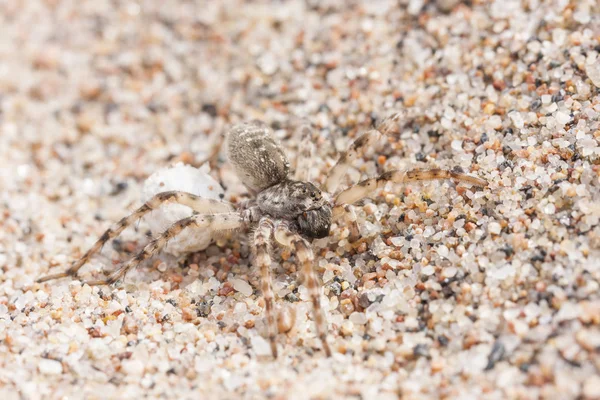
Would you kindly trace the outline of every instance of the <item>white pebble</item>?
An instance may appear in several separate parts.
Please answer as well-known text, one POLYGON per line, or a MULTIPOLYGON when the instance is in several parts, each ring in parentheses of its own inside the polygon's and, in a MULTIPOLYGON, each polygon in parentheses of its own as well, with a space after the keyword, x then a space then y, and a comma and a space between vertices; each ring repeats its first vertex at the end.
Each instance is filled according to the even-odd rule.
POLYGON ((586 64, 586 72, 589 78, 596 87, 600 88, 600 60, 596 60, 596 61, 592 63, 586 64))
POLYGON ((588 378, 585 382, 583 386, 583 393, 586 398, 592 399, 596 399, 600 398, 600 377, 597 375, 593 375, 588 378))
POLYGON ((487 128, 492 129, 498 130, 502 128, 502 121, 501 117, 497 115, 493 115, 485 123, 487 128))
POLYGON ((452 150, 457 151, 462 151, 462 147, 463 143, 461 140, 453 140, 451 144, 451 146, 452 150))
POLYGON ((521 320, 513 320, 515 321, 511 321, 513 328, 515 334, 521 338, 524 338, 527 334, 529 330, 529 327, 527 323, 521 320))
POLYGON ((350 321, 355 324, 359 325, 363 325, 367 323, 367 318, 365 314, 366 313, 358 312, 353 312, 349 317, 350 321))
POLYGON ((559 125, 564 125, 570 122, 571 118, 569 115, 561 111, 558 111, 555 116, 556 120, 559 125))
POLYGON ((258 61, 258 65, 260 69, 264 74, 269 75, 273 75, 279 68, 277 60, 271 53, 265 53, 258 61))
POLYGON ((443 245, 442 245, 437 248, 437 253, 442 257, 447 258, 449 253, 449 250, 447 246, 443 245))
POLYGON ((197 355, 197 357, 194 364, 194 369, 197 373, 201 373, 200 374, 209 372, 214 366, 214 364, 212 360, 206 357, 198 357, 197 355))
POLYGON ((591 15, 589 11, 589 10, 584 9, 580 9, 573 14, 573 19, 580 24, 584 25, 589 23, 591 19, 591 15))
POLYGON ((551 95, 547 94, 543 95, 541 97, 542 104, 546 105, 550 104, 552 97, 551 95))
MULTIPOLYGON (((172 167, 160 169, 150 176, 144 183, 142 194, 142 201, 147 201, 153 196, 161 192, 175 190, 186 192, 210 199, 218 200, 224 192, 220 185, 204 170, 180 163, 172 167)), ((187 253, 206 249, 212 241, 212 233, 204 228, 195 228, 189 227, 170 241, 165 248, 166 252, 177 256, 187 253)), ((153 235, 157 236, 175 222, 192 214, 192 210, 188 207, 178 204, 164 204, 160 209, 154 210, 145 218, 153 235)))
POLYGON ((353 333, 354 329, 354 324, 353 322, 349 320, 345 320, 342 324, 342 333, 345 335, 350 335, 353 333))
POLYGON ((397 247, 401 247, 404 243, 405 239, 401 236, 398 236, 390 238, 390 242, 393 243, 391 244, 397 247))
POLYGON ((423 275, 430 276, 434 274, 435 272, 434 266, 428 265, 427 266, 423 268, 421 272, 423 275))
POLYGON ((556 45, 561 46, 563 45, 567 37, 567 31, 563 29, 557 28, 552 31, 552 37, 553 41, 556 45))
POLYGON ((164 262, 160 262, 157 267, 157 270, 161 272, 165 272, 167 269, 167 264, 164 262))
POLYGON ((544 212, 547 214, 552 215, 555 213, 556 209, 555 205, 552 203, 548 203, 544 208, 544 212))
POLYGON ((270 344, 263 337, 256 335, 251 337, 251 344, 255 352, 258 356, 264 356, 271 355, 271 351, 270 344))
POLYGON ((41 373, 48 375, 58 375, 62 373, 63 369, 62 364, 58 361, 50 359, 43 359, 39 361, 38 367, 41 373))
POLYGON ((130 360, 124 360, 122 363, 122 370, 129 375, 140 376, 142 376, 144 372, 145 368, 145 367, 144 363, 140 360, 134 359, 130 360))
POLYGON ((491 222, 488 226, 488 231, 493 234, 499 235, 501 231, 501 226, 499 223, 495 222, 491 222))
POLYGON ((442 274, 443 278, 450 278, 454 277, 457 274, 458 270, 456 267, 451 266, 443 269, 442 274))
POLYGON ((253 291, 252 287, 245 281, 240 279, 232 279, 231 282, 232 283, 235 290, 245 295, 245 296, 249 296, 252 295, 253 291))
POLYGON ((247 311, 247 307, 246 303, 239 301, 241 302, 237 302, 234 307, 234 313, 237 314, 245 314, 247 311))
POLYGON ((513 111, 508 114, 513 124, 516 128, 520 129, 524 127, 524 120, 520 112, 516 111, 513 111))

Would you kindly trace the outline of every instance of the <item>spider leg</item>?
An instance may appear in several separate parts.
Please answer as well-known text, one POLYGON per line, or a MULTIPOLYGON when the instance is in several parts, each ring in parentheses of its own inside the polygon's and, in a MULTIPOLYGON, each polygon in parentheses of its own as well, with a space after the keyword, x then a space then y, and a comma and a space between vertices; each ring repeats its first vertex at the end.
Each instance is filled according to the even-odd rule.
POLYGON ((301 132, 302 137, 299 148, 299 154, 297 158, 295 176, 295 180, 306 182, 311 180, 310 171, 310 165, 314 152, 315 147, 312 140, 313 134, 313 129, 309 122, 303 122, 298 128, 301 132))
POLYGON ((299 261, 302 265, 302 273, 307 285, 313 308, 313 314, 315 321, 317 333, 322 343, 323 348, 327 356, 331 356, 331 351, 327 341, 327 326, 320 299, 320 289, 313 266, 314 260, 314 255, 309 243, 301 236, 297 233, 291 231, 287 224, 282 222, 275 225, 275 238, 277 242, 284 246, 293 248, 299 261))
POLYGON ((345 221, 349 229, 349 235, 348 240, 352 243, 357 241, 360 237, 360 232, 358 226, 357 218, 356 214, 355 209, 352 204, 346 204, 342 206, 343 210, 343 213, 345 221))
POLYGON ((221 127, 214 130, 214 132, 209 139, 210 152, 203 159, 193 162, 192 165, 197 168, 201 167, 204 163, 209 163, 210 168, 214 170, 217 168, 218 161, 222 146, 225 142, 226 138, 226 131, 223 130, 221 125, 221 127))
POLYGON ((86 281, 83 283, 91 286, 98 285, 109 285, 115 283, 124 276, 127 272, 136 267, 143 261, 155 255, 168 241, 176 236, 187 227, 194 226, 201 228, 206 228, 215 231, 229 230, 238 228, 244 224, 242 215, 236 212, 229 213, 209 214, 196 214, 178 221, 172 225, 159 236, 147 244, 141 252, 113 272, 105 279, 86 281))
POLYGON ((372 146, 380 140, 382 136, 387 135, 404 115, 404 113, 397 113, 386 119, 375 129, 368 131, 356 139, 349 147, 346 151, 341 154, 337 162, 328 173, 325 183, 322 188, 326 192, 333 194, 336 190, 346 173, 351 164, 359 158, 364 152, 368 148, 372 146))
POLYGON ((204 198, 186 192, 174 191, 168 191, 166 192, 158 193, 145 203, 133 213, 121 219, 117 224, 105 231, 92 247, 77 261, 68 269, 64 272, 45 276, 38 279, 37 282, 43 282, 55 279, 71 276, 76 276, 79 269, 89 261, 94 254, 101 250, 104 245, 149 212, 161 206, 162 204, 172 202, 188 206, 198 213, 215 212, 228 212, 234 210, 230 204, 216 200, 204 198))
POLYGON ((254 246, 256 257, 256 264, 259 269, 261 278, 261 289, 263 297, 265 301, 265 310, 267 325, 268 335, 272 351, 273 357, 277 357, 276 337, 277 327, 274 312, 274 297, 272 287, 272 280, 270 272, 271 262, 270 254, 269 254, 271 239, 274 227, 270 218, 262 217, 254 234, 254 246))
POLYGON ((334 201, 335 207, 333 215, 338 217, 346 204, 352 204, 368 196, 376 190, 382 188, 389 182, 398 183, 402 183, 433 180, 453 179, 481 187, 487 186, 487 182, 483 179, 452 171, 439 169, 431 169, 427 170, 416 169, 407 171, 397 170, 387 171, 379 176, 364 180, 338 194, 334 201))
POLYGON ((325 191, 329 193, 334 193, 345 175, 351 164, 358 159, 365 149, 378 141, 381 137, 381 133, 376 130, 370 130, 359 137, 352 143, 346 151, 341 154, 338 160, 328 173, 325 183, 322 188, 325 191))

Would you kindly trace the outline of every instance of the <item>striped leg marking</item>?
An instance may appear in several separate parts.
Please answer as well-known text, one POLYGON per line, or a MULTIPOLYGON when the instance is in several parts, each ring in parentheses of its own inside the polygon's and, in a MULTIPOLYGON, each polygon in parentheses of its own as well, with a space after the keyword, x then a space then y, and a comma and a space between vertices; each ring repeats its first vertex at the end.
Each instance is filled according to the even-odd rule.
MULTIPOLYGON (((346 204, 352 204, 370 195, 377 189, 383 188, 388 182, 401 183, 435 180, 453 179, 481 187, 487 186, 487 182, 483 179, 452 171, 439 169, 421 170, 416 169, 407 171, 395 170, 386 172, 377 177, 364 180, 338 194, 335 199, 336 208, 346 204)), ((334 209, 334 216, 340 213, 334 209)))
POLYGON ((166 191, 158 194, 154 196, 134 212, 128 216, 121 219, 117 224, 105 231, 92 247, 77 261, 68 269, 64 272, 45 276, 38 279, 37 282, 43 282, 55 279, 71 276, 76 276, 80 268, 88 262, 95 253, 99 252, 106 243, 121 234, 125 229, 133 224, 139 219, 149 212, 158 208, 165 203, 176 203, 188 206, 198 213, 217 212, 229 212, 234 209, 230 204, 216 200, 203 198, 189 193, 176 191, 166 191))
POLYGON ((268 337, 270 342, 273 357, 277 357, 276 337, 277 325, 274 313, 274 296, 272 288, 272 280, 270 270, 271 265, 270 250, 270 246, 273 229, 273 222, 267 218, 262 218, 259 223, 254 235, 254 244, 256 260, 256 264, 259 270, 261 279, 261 289, 263 297, 265 301, 265 312, 267 324, 268 337))
POLYGON ((313 267, 314 257, 310 244, 298 234, 291 231, 285 223, 279 223, 275 228, 275 238, 277 242, 284 246, 294 249, 297 258, 302 265, 302 273, 307 285, 313 308, 313 315, 315 322, 318 335, 322 343, 323 348, 327 356, 331 356, 331 351, 327 341, 327 326, 320 300, 320 287, 313 267))
POLYGON ((175 223, 159 236, 147 244, 141 252, 117 269, 105 279, 88 281, 83 282, 91 286, 96 285, 109 285, 115 283, 124 276, 127 272, 136 267, 143 261, 153 256, 165 246, 168 241, 178 235, 185 228, 191 226, 208 229, 212 231, 218 231, 235 229, 239 227, 243 224, 243 220, 240 214, 235 212, 230 213, 195 215, 181 220, 175 223))

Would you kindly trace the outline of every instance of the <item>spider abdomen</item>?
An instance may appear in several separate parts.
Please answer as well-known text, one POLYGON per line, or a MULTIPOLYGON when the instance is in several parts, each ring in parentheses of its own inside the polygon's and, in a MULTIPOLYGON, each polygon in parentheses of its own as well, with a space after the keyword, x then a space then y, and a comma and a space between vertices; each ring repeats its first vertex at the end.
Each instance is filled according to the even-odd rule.
POLYGON ((228 133, 228 156, 233 165, 237 175, 250 190, 255 193, 272 186, 286 179, 290 168, 289 162, 282 148, 275 140, 269 127, 258 121, 235 125, 228 133))

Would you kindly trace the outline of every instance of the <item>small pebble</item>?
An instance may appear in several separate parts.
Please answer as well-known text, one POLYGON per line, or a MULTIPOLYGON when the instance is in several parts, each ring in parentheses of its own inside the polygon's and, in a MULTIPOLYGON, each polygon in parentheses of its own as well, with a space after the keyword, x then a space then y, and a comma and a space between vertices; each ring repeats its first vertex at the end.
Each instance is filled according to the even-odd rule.
POLYGON ((41 359, 38 364, 39 371, 44 374, 49 375, 58 375, 62 373, 63 369, 62 364, 58 361, 50 359, 41 359))
POLYGON ((600 399, 600 376, 596 375, 592 375, 586 380, 583 386, 583 395, 588 399, 600 399))
POLYGON ((296 320, 296 316, 295 309, 291 307, 283 307, 279 312, 277 316, 278 329, 280 333, 286 333, 290 331, 294 325, 296 320))
POLYGON ((442 270, 442 277, 446 279, 451 278, 452 278, 457 274, 458 270, 456 267, 447 267, 442 270))
POLYGON ((252 336, 250 340, 251 340, 251 343, 252 347, 257 355, 258 356, 264 356, 271 355, 271 348, 269 343, 266 339, 261 336, 252 336))
POLYGON ((353 322, 354 324, 359 325, 363 325, 367 323, 367 318, 365 314, 361 312, 354 312, 349 316, 349 320, 353 322))
POLYGON ((488 229, 491 234, 499 235, 501 231, 501 227, 499 223, 495 222, 493 222, 488 225, 488 229))
POLYGON ((253 288, 249 285, 247 281, 240 279, 233 279, 230 282, 233 284, 233 288, 237 291, 241 293, 246 296, 251 296, 253 292, 253 288))
POLYGON ((560 111, 556 113, 556 120, 560 125, 564 125, 570 122, 571 118, 569 115, 563 112, 560 111))
POLYGON ((342 324, 342 333, 345 335, 351 335, 354 331, 354 324, 353 322, 349 320, 345 320, 342 324))
POLYGON ((449 253, 449 248, 444 245, 442 245, 437 248, 437 251, 441 258, 442 257, 447 258, 449 253))
POLYGON ((136 376, 141 376, 143 375, 145 370, 145 366, 143 362, 140 360, 132 359, 134 360, 124 360, 122 363, 122 368, 125 373, 136 376))
POLYGON ((594 62, 586 64, 586 72, 588 77, 596 87, 600 88, 600 61, 598 60, 594 62))

